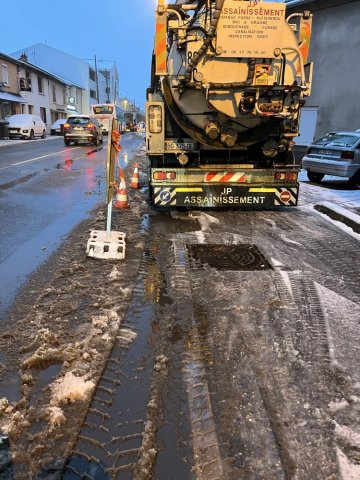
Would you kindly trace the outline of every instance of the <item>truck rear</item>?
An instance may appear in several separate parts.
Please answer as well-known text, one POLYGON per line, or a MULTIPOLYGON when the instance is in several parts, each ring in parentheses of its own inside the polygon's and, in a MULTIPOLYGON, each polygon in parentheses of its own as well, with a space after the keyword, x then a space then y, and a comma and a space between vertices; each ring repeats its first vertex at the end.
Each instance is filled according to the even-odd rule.
POLYGON ((229 0, 217 0, 179 1, 173 4, 165 4, 163 0, 158 0, 150 87, 147 91, 146 116, 146 146, 148 157, 149 195, 154 206, 211 207, 251 207, 266 208, 297 205, 299 190, 298 176, 299 170, 293 155, 294 138, 299 134, 300 113, 306 96, 310 95, 312 64, 307 62, 312 20, 310 12, 294 14, 287 18, 283 3, 229 0))

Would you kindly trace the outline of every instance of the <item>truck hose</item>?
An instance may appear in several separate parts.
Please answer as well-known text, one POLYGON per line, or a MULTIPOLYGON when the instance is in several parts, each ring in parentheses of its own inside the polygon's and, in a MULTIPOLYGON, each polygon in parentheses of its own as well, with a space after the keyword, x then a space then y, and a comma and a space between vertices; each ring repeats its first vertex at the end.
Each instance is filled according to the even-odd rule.
POLYGON ((186 70, 185 75, 184 83, 188 83, 190 82, 193 70, 198 64, 201 59, 204 55, 209 47, 215 35, 216 31, 223 5, 225 0, 216 0, 215 6, 215 10, 210 23, 210 27, 206 37, 202 45, 198 51, 192 57, 186 70))

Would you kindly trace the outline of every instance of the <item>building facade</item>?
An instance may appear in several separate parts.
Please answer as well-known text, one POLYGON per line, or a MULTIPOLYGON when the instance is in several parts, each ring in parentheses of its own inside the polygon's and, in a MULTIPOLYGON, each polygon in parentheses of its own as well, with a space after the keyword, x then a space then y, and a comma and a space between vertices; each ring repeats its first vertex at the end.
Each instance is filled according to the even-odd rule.
POLYGON ((98 70, 96 62, 96 58, 87 60, 77 58, 71 55, 42 43, 38 43, 13 53, 12 56, 18 58, 22 55, 26 55, 29 62, 44 70, 48 71, 74 85, 81 89, 81 96, 78 95, 79 92, 67 92, 72 96, 67 96, 67 105, 74 107, 78 113, 88 114, 90 105, 98 103, 106 103, 107 99, 111 96, 111 103, 118 101, 118 74, 115 64, 108 72, 107 78, 102 74, 103 70, 98 70))
POLYGON ((5 119, 17 113, 21 113, 22 109, 21 105, 26 102, 20 93, 18 75, 19 62, 15 60, 7 55, 0 52, 0 120, 5 119))
POLYGON ((81 101, 82 95, 81 89, 67 81, 56 76, 47 71, 29 63, 26 55, 22 55, 19 59, 15 59, 7 55, 0 53, 0 119, 6 119, 15 114, 34 114, 40 116, 46 125, 49 134, 51 125, 54 121, 60 118, 66 118, 69 112, 67 102, 68 96, 72 94, 81 101))

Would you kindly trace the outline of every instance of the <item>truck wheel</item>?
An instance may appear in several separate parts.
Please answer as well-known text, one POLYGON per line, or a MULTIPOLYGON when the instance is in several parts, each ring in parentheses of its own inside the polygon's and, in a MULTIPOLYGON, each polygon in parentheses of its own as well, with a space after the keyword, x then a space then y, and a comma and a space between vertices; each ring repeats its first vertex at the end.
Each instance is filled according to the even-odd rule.
POLYGON ((350 185, 355 189, 360 189, 360 170, 356 172, 349 180, 350 185))
POLYGON ((64 143, 66 146, 70 146, 70 140, 66 139, 64 139, 64 143))
POLYGON ((34 132, 32 129, 30 132, 29 138, 28 136, 29 140, 33 140, 34 138, 34 132))
POLYGON ((325 175, 320 173, 315 172, 307 171, 307 176, 310 181, 316 183, 320 183, 322 179, 323 179, 325 175))

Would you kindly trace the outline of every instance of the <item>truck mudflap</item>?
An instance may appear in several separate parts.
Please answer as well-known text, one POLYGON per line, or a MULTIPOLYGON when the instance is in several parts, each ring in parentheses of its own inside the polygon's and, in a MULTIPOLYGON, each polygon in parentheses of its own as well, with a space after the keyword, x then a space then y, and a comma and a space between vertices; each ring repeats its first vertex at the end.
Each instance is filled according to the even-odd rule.
POLYGON ((218 185, 182 187, 178 186, 154 186, 152 198, 154 206, 165 207, 175 207, 227 208, 232 207, 239 208, 270 208, 282 206, 296 206, 298 201, 298 184, 288 186, 270 186, 218 185))

